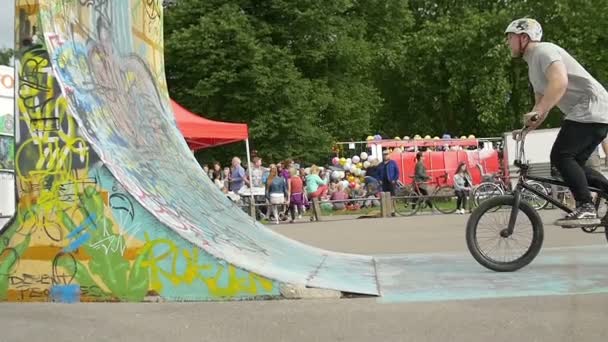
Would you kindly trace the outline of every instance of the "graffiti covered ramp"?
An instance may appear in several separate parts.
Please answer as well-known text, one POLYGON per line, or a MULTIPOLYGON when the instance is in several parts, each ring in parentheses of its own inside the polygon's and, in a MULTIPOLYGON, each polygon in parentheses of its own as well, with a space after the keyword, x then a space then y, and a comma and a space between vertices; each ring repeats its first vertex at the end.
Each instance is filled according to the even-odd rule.
POLYGON ((328 252, 287 239, 255 222, 221 193, 203 173, 175 125, 165 84, 162 54, 162 9, 157 5, 153 14, 138 1, 49 1, 40 2, 40 13, 46 46, 56 78, 65 97, 68 110, 79 125, 81 134, 97 154, 104 165, 132 198, 165 227, 212 256, 240 268, 277 281, 364 294, 378 295, 373 257, 328 252), (136 43, 142 34, 139 21, 149 22, 145 49, 136 43), (150 36, 157 38, 150 42, 150 36))

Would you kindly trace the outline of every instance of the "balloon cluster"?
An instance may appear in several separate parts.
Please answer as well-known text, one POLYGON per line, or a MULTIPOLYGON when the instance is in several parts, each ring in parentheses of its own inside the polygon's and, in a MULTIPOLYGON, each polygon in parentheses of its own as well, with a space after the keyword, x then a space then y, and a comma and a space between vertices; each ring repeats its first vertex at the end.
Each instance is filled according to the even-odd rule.
POLYGON ((375 157, 370 157, 367 152, 362 152, 358 155, 355 155, 349 158, 341 157, 343 158, 335 157, 332 160, 332 165, 336 167, 340 167, 342 170, 332 172, 331 177, 332 181, 342 182, 344 187, 355 188, 356 184, 363 182, 369 167, 373 165, 373 162, 377 160, 375 157))

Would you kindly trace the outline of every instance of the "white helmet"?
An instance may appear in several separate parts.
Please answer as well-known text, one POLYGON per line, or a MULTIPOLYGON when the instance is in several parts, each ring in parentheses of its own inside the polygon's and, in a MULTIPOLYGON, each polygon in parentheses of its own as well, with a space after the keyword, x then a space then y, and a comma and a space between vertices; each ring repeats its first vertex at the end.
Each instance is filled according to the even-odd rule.
POLYGON ((512 33, 517 34, 521 34, 525 33, 529 36, 531 41, 537 42, 541 41, 542 35, 543 33, 542 28, 539 22, 533 19, 527 18, 521 18, 523 19, 518 19, 511 22, 505 31, 505 34, 512 33))

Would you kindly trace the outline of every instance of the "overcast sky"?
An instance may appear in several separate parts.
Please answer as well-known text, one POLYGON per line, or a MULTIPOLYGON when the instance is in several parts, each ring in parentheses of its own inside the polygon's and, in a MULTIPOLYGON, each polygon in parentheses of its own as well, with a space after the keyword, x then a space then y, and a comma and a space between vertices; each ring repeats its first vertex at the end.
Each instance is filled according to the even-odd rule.
POLYGON ((13 48, 14 44, 13 39, 14 41, 14 0, 0 0, 0 48, 6 48, 8 47, 13 48))

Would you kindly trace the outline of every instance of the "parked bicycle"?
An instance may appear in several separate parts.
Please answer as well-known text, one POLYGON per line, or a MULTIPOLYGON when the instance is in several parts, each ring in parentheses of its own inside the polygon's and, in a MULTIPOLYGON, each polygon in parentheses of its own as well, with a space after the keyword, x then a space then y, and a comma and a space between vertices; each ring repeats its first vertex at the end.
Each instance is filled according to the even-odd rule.
MULTIPOLYGON (((524 128, 516 137, 516 156, 515 165, 519 170, 519 177, 513 192, 505 195, 493 197, 484 201, 474 210, 467 223, 466 232, 466 240, 469 251, 478 263, 489 269, 502 272, 518 270, 533 261, 540 251, 543 243, 544 233, 543 223, 536 209, 528 202, 523 199, 522 191, 526 190, 549 202, 566 213, 571 213, 572 209, 557 200, 529 185, 529 181, 535 181, 542 184, 566 186, 562 179, 538 177, 529 175, 529 166, 526 160, 524 146, 528 129, 524 128)), ((597 210, 603 213, 600 225, 583 227, 567 227, 571 228, 581 228, 588 232, 594 232, 599 226, 604 227, 604 234, 608 240, 608 216, 605 209, 608 198, 608 193, 598 188, 590 186, 589 190, 596 194, 594 202, 597 210)))
MULTIPOLYGON (((453 186, 447 184, 450 175, 446 171, 443 175, 435 177, 435 180, 426 184, 438 184, 429 196, 424 196, 420 190, 421 183, 413 181, 411 185, 407 186, 399 182, 393 202, 396 213, 403 216, 410 216, 415 214, 420 210, 427 208, 431 208, 445 214, 450 214, 455 212, 457 208, 456 195, 453 186)), ((409 177, 413 179, 414 175, 409 177)))
MULTIPOLYGON (((482 178, 484 181, 479 184, 473 189, 472 196, 474 205, 477 207, 486 200, 495 197, 504 195, 511 192, 511 186, 505 181, 505 177, 501 172, 488 175, 483 173, 483 169, 479 164, 478 166, 482 172, 482 178)), ((547 206, 549 202, 538 196, 526 189, 523 189, 521 194, 523 200, 531 204, 534 209, 539 210, 543 209, 547 206)), ((542 183, 532 180, 526 180, 528 186, 546 195, 549 195, 549 191, 542 183)))

